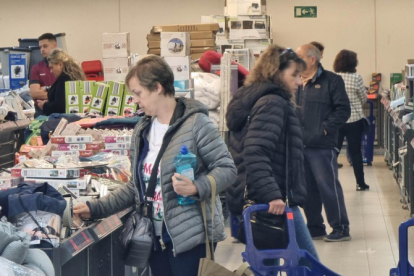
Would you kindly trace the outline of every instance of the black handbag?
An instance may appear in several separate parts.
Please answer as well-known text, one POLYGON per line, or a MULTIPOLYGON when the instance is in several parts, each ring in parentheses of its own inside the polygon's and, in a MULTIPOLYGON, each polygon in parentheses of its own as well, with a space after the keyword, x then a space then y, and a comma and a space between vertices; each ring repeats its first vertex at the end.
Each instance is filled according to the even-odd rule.
POLYGON ((122 257, 126 265, 142 268, 147 267, 150 256, 153 249, 155 236, 152 218, 152 202, 147 199, 152 197, 153 199, 157 182, 157 176, 159 164, 163 154, 172 138, 174 132, 171 131, 166 134, 164 138, 163 143, 155 161, 151 174, 148 186, 145 193, 144 201, 140 203, 135 211, 129 217, 119 238, 124 250, 122 257))
MULTIPOLYGON (((287 248, 289 241, 286 225, 286 215, 275 215, 264 212, 259 212, 255 213, 252 213, 251 222, 253 241, 255 247, 260 250, 273 249, 283 249, 287 248)), ((289 170, 289 143, 287 134, 287 130, 285 130, 286 135, 285 142, 286 147, 285 166, 285 175, 286 197, 286 204, 288 204, 289 170)), ((246 238, 243 219, 239 222, 238 240, 244 244, 246 244, 246 238)), ((255 203, 247 197, 247 176, 246 178, 246 184, 245 201, 244 210, 255 203)), ((286 126, 288 114, 286 116, 284 121, 286 126)))
POLYGON ((154 239, 153 231, 152 212, 152 202, 145 202, 140 204, 136 211, 134 211, 128 219, 120 236, 121 245, 123 246, 124 250, 122 258, 125 262, 126 265, 133 266, 140 268, 145 268, 148 264, 149 259, 152 251, 154 239))

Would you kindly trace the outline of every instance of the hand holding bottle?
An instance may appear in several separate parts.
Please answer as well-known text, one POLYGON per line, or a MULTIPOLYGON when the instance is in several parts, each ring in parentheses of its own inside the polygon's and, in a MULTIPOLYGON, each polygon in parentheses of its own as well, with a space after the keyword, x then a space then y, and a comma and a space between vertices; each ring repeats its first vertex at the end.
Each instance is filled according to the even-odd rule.
POLYGON ((186 196, 192 196, 197 194, 198 192, 197 188, 193 182, 193 181, 186 177, 180 174, 176 173, 175 173, 172 178, 174 191, 179 195, 186 196))

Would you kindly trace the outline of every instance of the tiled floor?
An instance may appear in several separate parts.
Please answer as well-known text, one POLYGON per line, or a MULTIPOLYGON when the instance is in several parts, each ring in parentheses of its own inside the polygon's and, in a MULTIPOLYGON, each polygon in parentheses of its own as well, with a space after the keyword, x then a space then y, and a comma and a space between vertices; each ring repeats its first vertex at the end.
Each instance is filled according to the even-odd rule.
MULTIPOLYGON (((375 276, 389 275, 390 268, 396 267, 399 259, 398 255, 398 230, 399 224, 409 218, 409 212, 401 207, 398 187, 390 171, 383 160, 383 156, 376 156, 372 167, 364 167, 366 181, 370 186, 370 191, 360 192, 355 192, 355 181, 352 168, 347 162, 345 158, 341 156, 339 162, 345 165, 340 171, 340 179, 344 192, 350 225, 352 240, 347 242, 337 243, 327 243, 323 241, 315 241, 316 246, 321 262, 336 272, 342 275, 375 276)), ((241 264, 241 252, 245 249, 242 244, 233 243, 233 238, 229 237, 226 241, 219 243, 216 255, 216 260, 228 268, 233 270, 241 264)), ((414 230, 410 231, 409 245, 414 243, 414 230)), ((414 254, 410 254, 409 259, 414 263, 414 254)))

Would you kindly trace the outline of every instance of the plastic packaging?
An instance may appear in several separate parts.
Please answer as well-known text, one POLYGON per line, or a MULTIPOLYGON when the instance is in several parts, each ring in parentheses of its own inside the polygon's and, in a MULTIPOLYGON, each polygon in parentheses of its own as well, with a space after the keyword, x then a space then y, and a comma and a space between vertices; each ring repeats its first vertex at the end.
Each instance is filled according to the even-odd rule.
MULTIPOLYGON (((177 173, 178 173, 188 178, 193 181, 194 181, 194 172, 196 165, 196 156, 188 150, 186 146, 184 145, 183 145, 179 154, 175 157, 174 162, 174 164, 176 168, 177 173)), ((192 204, 196 201, 188 197, 186 197, 181 195, 177 195, 177 198, 180 205, 187 205, 192 204)))

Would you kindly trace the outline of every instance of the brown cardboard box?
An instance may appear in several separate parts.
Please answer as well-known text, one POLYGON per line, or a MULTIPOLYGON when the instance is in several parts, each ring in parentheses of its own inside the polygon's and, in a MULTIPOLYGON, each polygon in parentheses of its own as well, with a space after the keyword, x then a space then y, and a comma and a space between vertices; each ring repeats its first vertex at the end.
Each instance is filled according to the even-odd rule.
POLYGON ((191 47, 213 47, 215 46, 215 42, 214 39, 204 39, 200 40, 190 40, 190 43, 191 47))
POLYGON ((375 82, 380 82, 382 80, 382 76, 381 73, 372 73, 372 81, 375 82))
POLYGON ((147 41, 161 41, 161 39, 160 34, 147 34, 147 41))
POLYGON ((200 58, 202 58, 200 57, 204 54, 202 53, 194 53, 196 54, 191 54, 191 60, 196 60, 200 58))
POLYGON ((148 48, 151 49, 155 49, 160 48, 161 41, 148 41, 148 48))
POLYGON ((210 50, 213 51, 215 51, 215 47, 194 47, 196 48, 192 48, 190 49, 191 53, 192 54, 199 53, 203 53, 210 50))
POLYGON ((208 24, 198 24, 178 25, 165 25, 153 26, 151 33, 170 32, 184 32, 205 31, 210 31, 217 32, 219 29, 219 25, 216 23, 212 23, 208 24))
POLYGON ((198 32, 190 32, 190 40, 205 39, 215 39, 216 36, 215 36, 214 32, 210 31, 200 31, 198 32))
POLYGON ((161 49, 159 48, 157 49, 150 49, 147 51, 147 55, 148 54, 160 55, 161 53, 161 49))

